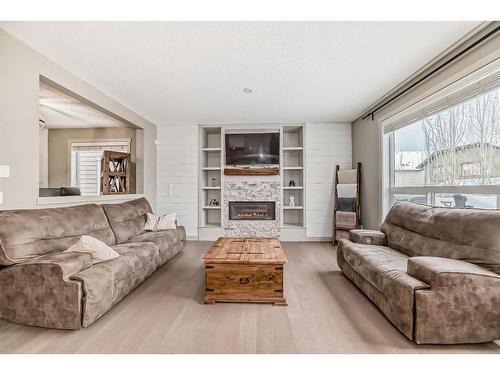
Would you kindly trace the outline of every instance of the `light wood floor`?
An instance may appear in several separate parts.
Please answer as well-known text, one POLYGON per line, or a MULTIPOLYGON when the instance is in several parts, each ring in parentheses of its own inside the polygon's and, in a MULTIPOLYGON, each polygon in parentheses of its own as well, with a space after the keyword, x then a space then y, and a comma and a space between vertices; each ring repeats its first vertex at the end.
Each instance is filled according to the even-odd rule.
POLYGON ((289 307, 254 304, 227 304, 204 305, 200 303, 203 294, 204 282, 201 257, 210 246, 209 242, 189 242, 184 251, 160 269, 132 293, 92 325, 79 331, 63 331, 20 326, 0 319, 0 352, 5 353, 420 353, 500 353, 500 342, 474 345, 432 346, 419 346, 407 340, 350 281, 341 274, 336 264, 334 247, 327 243, 283 243, 289 262, 286 266, 286 291, 289 307))

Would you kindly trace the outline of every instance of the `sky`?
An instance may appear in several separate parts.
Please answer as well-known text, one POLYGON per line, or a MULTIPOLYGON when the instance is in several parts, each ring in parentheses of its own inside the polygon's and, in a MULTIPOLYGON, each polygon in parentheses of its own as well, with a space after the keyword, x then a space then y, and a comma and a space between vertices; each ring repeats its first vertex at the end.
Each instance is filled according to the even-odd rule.
POLYGON ((420 121, 412 125, 399 129, 394 132, 395 142, 395 151, 425 151, 424 136, 422 128, 420 121))
MULTIPOLYGON (((425 149, 424 136, 422 126, 422 122, 419 121, 411 125, 402 128, 395 131, 395 151, 424 151, 425 149)), ((492 119, 492 116, 497 119, 494 126, 500 126, 498 119, 500 115, 500 104, 498 103, 500 95, 500 88, 496 88, 488 92, 480 95, 462 103, 455 105, 458 106, 466 106, 465 109, 469 108, 466 103, 475 103, 476 100, 481 100, 481 98, 486 98, 493 99, 497 104, 493 106, 491 103, 486 107, 482 107, 490 111, 494 111, 495 115, 491 112, 488 118, 492 119)), ((500 145, 500 138, 496 137, 491 139, 490 138, 489 142, 500 145)), ((442 111, 446 113, 446 109, 442 111)))

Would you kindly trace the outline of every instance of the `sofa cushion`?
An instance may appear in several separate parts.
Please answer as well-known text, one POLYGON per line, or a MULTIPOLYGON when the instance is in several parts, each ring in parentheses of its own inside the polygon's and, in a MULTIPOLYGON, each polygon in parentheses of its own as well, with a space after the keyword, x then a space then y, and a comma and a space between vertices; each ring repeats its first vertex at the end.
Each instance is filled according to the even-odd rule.
POLYGON ((102 208, 93 204, 72 207, 41 209, 28 209, 0 211, 0 264, 9 265, 24 262, 36 257, 51 253, 58 253, 67 249, 77 242, 82 235, 89 235, 98 239, 111 246, 115 244, 115 237, 102 208))
POLYGON ((158 246, 151 242, 143 242, 139 243, 130 243, 113 246, 113 250, 120 254, 120 257, 105 262, 99 263, 72 276, 71 278, 82 282, 84 293, 84 301, 82 325, 85 327, 92 323, 128 294, 137 286, 156 270, 160 262, 158 246))
POLYGON ((149 203, 144 197, 139 199, 119 204, 107 204, 103 205, 104 210, 109 220, 110 225, 116 236, 116 241, 118 244, 126 242, 135 237, 143 233, 143 229, 146 222, 146 214, 153 212, 149 203))
POLYGON ((491 281, 500 284, 500 275, 479 266, 466 262, 452 259, 436 257, 413 257, 408 260, 408 274, 423 281, 433 287, 461 287, 472 286, 477 287, 477 284, 485 284, 491 281))
POLYGON ((136 242, 141 242, 146 241, 155 243, 159 248, 161 263, 165 263, 182 250, 184 246, 185 234, 183 227, 179 227, 175 230, 166 230, 154 232, 147 232, 140 235, 132 239, 131 241, 136 242))
POLYGON ((390 210, 382 227, 382 231, 386 234, 389 246, 402 252, 409 256, 429 256, 449 258, 470 262, 488 269, 496 273, 500 273, 500 221, 500 211, 437 208, 405 202, 398 202, 390 210))
MULTIPOLYGON (((355 270, 346 260, 346 249, 353 249, 348 240, 341 240, 337 252, 337 261, 342 272, 362 290, 384 313, 395 326, 411 340, 413 333, 414 311, 414 298, 416 290, 429 288, 426 284, 399 270, 390 277, 386 277, 383 284, 384 294, 362 275, 355 270)), ((375 252, 377 246, 370 246, 375 252)), ((364 245, 357 245, 362 249, 364 245)), ((357 256, 361 256, 360 251, 357 256)))
POLYGON ((399 274, 406 274, 407 263, 408 257, 401 253, 388 247, 375 245, 367 245, 359 244, 344 240, 342 240, 342 249, 345 261, 369 283, 382 293, 384 293, 386 284, 388 279, 395 277, 399 274))

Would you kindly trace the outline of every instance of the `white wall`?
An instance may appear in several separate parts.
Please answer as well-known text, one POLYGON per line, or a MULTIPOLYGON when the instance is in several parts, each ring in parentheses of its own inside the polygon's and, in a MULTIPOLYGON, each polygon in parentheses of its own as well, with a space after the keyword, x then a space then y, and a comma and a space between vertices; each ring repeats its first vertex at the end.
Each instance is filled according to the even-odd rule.
POLYGON ((39 188, 47 188, 49 184, 48 183, 49 180, 48 175, 48 156, 49 152, 48 145, 48 128, 44 128, 39 130, 39 188))
POLYGON ((308 123, 306 128, 306 215, 307 237, 332 237, 333 211, 333 201, 335 174, 335 167, 338 163, 342 168, 351 168, 352 163, 351 132, 351 123, 342 123, 314 124, 308 123))
MULTIPOLYGON (((176 126, 158 127, 157 161, 157 186, 158 212, 162 214, 176 212, 179 224, 185 225, 188 237, 198 237, 198 125, 186 124, 176 126)), ((306 213, 307 236, 315 238, 326 238, 332 236, 332 200, 335 164, 339 164, 344 168, 351 168, 351 123, 339 123, 319 124, 307 123, 306 128, 305 146, 306 150, 306 213)))
POLYGON ((185 226, 188 237, 198 237, 198 126, 190 124, 177 126, 159 127, 157 134, 158 139, 157 150, 157 208, 159 213, 164 214, 176 212, 178 223, 185 226))
POLYGON ((89 84, 0 29, 0 165, 10 165, 10 178, 0 178, 0 190, 3 194, 3 209, 18 208, 29 208, 37 206, 39 183, 39 129, 38 124, 40 75, 79 95, 84 99, 143 129, 139 131, 141 140, 144 139, 144 146, 137 149, 137 169, 143 168, 143 174, 137 176, 137 185, 151 202, 152 206, 156 207, 156 151, 154 142, 156 138, 156 126, 139 115, 125 107, 89 84))

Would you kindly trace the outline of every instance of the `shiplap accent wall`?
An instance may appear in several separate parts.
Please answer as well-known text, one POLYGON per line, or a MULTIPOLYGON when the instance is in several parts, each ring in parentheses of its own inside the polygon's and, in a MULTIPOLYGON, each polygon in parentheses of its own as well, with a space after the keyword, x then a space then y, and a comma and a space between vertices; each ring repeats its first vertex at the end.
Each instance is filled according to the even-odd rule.
MULTIPOLYGON (((157 135, 158 139, 157 152, 157 201, 157 211, 161 214, 176 212, 179 224, 185 225, 188 237, 198 237, 198 126, 194 125, 159 127, 157 135)), ((342 168, 351 168, 351 123, 330 123, 326 124, 308 123, 306 127, 305 145, 306 153, 306 169, 305 173, 306 187, 306 215, 307 237, 326 238, 332 236, 332 212, 335 164, 340 164, 342 168)))
POLYGON ((181 125, 177 126, 158 127, 157 136, 157 210, 160 214, 177 213, 177 220, 179 224, 185 226, 188 237, 198 237, 198 127, 194 125, 181 125))
POLYGON ((332 237, 334 183, 335 175, 335 167, 338 163, 342 168, 352 168, 351 123, 330 123, 326 124, 308 123, 306 127, 306 172, 306 217, 307 237, 332 237))

